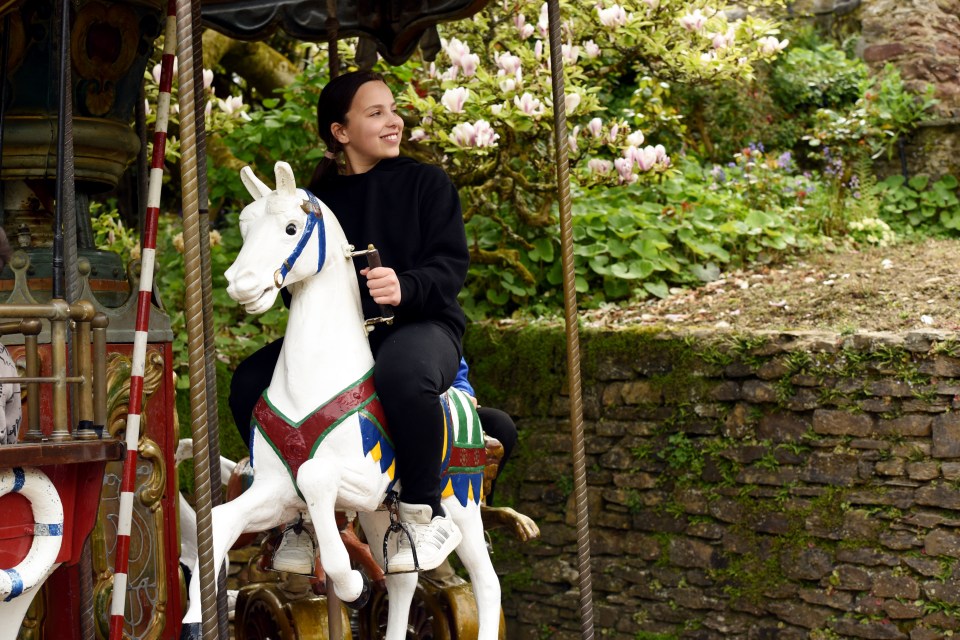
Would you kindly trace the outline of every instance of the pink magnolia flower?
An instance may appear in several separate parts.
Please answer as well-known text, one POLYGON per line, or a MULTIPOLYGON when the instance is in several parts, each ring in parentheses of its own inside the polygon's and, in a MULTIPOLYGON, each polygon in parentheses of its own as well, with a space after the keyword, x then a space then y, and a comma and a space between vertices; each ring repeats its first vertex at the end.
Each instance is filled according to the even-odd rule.
POLYGON ((645 138, 641 131, 635 131, 627 136, 627 143, 632 146, 637 147, 643 144, 645 138))
POLYGON ((633 163, 630 159, 624 158, 618 158, 614 161, 614 165, 619 175, 620 183, 622 184, 634 182, 637 178, 633 173, 633 163))
POLYGON ((411 131, 409 138, 409 142, 418 142, 423 141, 427 139, 427 135, 424 129, 420 128, 416 128, 411 131))
POLYGON ((462 113, 464 110, 464 105, 469 97, 469 90, 464 87, 458 87, 446 90, 441 98, 441 104, 449 111, 453 113, 462 113))
POLYGON ((490 106, 490 111, 493 116, 499 117, 502 113, 505 106, 504 104, 496 104, 490 106))
POLYGON ((212 85, 214 77, 214 72, 210 69, 203 68, 202 72, 203 84, 204 89, 209 89, 212 85))
POLYGON ((474 76, 480 63, 480 57, 476 54, 468 54, 461 57, 460 62, 460 66, 462 69, 465 76, 469 77, 474 76))
POLYGON ((592 39, 583 43, 584 55, 588 58, 592 59, 593 58, 599 57, 601 53, 601 49, 592 39))
POLYGON ((471 53, 467 44, 460 41, 459 39, 453 38, 444 45, 444 50, 454 65, 460 65, 462 57, 471 53))
POLYGON ((538 116, 542 114, 544 110, 543 106, 540 100, 534 97, 529 92, 525 92, 520 96, 514 96, 514 102, 515 106, 528 116, 538 116))
POLYGON ((563 44, 561 47, 562 56, 564 61, 569 64, 575 64, 579 57, 580 48, 577 46, 569 44, 563 44))
POLYGON ((458 77, 459 73, 460 67, 455 64, 447 69, 439 78, 443 81, 450 81, 454 80, 458 77))
POLYGON ((537 25, 537 30, 542 38, 547 39, 549 32, 549 28, 548 7, 546 3, 543 3, 541 8, 537 25))
POLYGON ((722 34, 720 33, 714 34, 712 40, 712 46, 717 50, 723 50, 733 45, 735 41, 735 31, 733 27, 729 27, 727 32, 722 34))
POLYGON ((498 68, 508 75, 512 75, 521 70, 521 60, 519 57, 505 51, 503 54, 495 55, 495 60, 498 68))
POLYGON ((576 126, 568 137, 568 144, 570 151, 574 153, 578 152, 578 138, 580 130, 580 126, 576 126))
POLYGON ((627 21, 627 15, 624 9, 619 4, 614 4, 613 6, 605 9, 597 8, 599 19, 602 25, 609 28, 616 28, 624 25, 627 21))
POLYGON ((475 137, 474 146, 481 148, 495 147, 499 136, 488 122, 484 120, 479 120, 473 124, 475 137))
POLYGON ((534 53, 536 58, 539 59, 543 56, 544 46, 542 40, 537 40, 534 47, 534 53))
POLYGON ((461 123, 455 126, 451 132, 450 137, 453 142, 459 146, 464 147, 471 147, 482 148, 495 147, 499 136, 485 120, 479 120, 475 123, 461 123))
POLYGON ((707 17, 702 13, 700 9, 696 9, 691 13, 685 15, 679 19, 681 26, 689 31, 698 31, 702 30, 706 23, 707 17))
POLYGON ((602 120, 598 117, 594 117, 588 124, 587 127, 590 132, 594 138, 600 138, 602 134, 603 126, 602 120))
POLYGON ((573 113, 579 105, 581 101, 581 96, 577 93, 572 92, 565 95, 565 112, 568 116, 573 113))
POLYGON ((217 100, 218 105, 221 110, 229 116, 239 115, 244 105, 243 100, 241 96, 228 96, 225 100, 221 99, 217 100))
POLYGON ((609 173, 612 168, 612 163, 609 161, 595 158, 588 161, 587 166, 591 173, 602 175, 609 173))
POLYGON ((643 0, 646 5, 648 6, 651 11, 655 11, 658 8, 660 0, 643 0))
MULTIPOLYGON (((161 78, 161 64, 159 63, 153 67, 152 72, 152 76, 155 83, 159 85, 161 78)), ((178 73, 178 62, 177 57, 173 57, 173 77, 175 81, 178 73)))
POLYGON ((633 156, 633 160, 641 171, 648 171, 654 167, 657 163, 658 158, 656 149, 652 146, 649 145, 638 151, 633 156))
POLYGON ((620 129, 619 125, 615 123, 611 127, 610 131, 608 135, 608 140, 611 144, 615 143, 620 129))
POLYGON ((519 36, 521 40, 525 40, 532 36, 535 30, 534 26, 525 23, 525 17, 523 14, 519 14, 514 18, 514 23, 518 31, 519 36))
POLYGON ((499 82, 499 87, 503 93, 510 93, 516 90, 517 84, 515 78, 505 77, 499 82))
POLYGON ((789 44, 789 40, 779 40, 774 36, 767 36, 758 39, 757 43, 760 49, 761 54, 766 55, 773 55, 784 49, 789 44))

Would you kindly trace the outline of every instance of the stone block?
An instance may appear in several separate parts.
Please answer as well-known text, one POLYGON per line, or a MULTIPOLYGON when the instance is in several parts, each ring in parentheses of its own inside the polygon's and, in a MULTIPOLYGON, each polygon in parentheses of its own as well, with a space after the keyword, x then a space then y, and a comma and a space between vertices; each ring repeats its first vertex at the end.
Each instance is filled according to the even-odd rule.
POLYGON ((918 367, 918 372, 928 375, 937 377, 954 378, 960 377, 960 358, 952 357, 944 355, 937 355, 920 363, 918 367))
POLYGON ((929 413, 934 414, 948 412, 951 408, 951 402, 947 399, 938 398, 932 401, 928 400, 921 400, 915 399, 903 400, 901 406, 901 410, 906 413, 929 413))
POLYGON ((903 476, 905 471, 905 461, 901 458, 893 458, 885 460, 881 460, 875 463, 875 470, 878 475, 891 476, 903 476))
POLYGON ((741 397, 748 402, 757 403, 775 403, 777 400, 777 391, 775 386, 771 383, 758 380, 747 380, 742 384, 741 391, 741 397))
POLYGON ((630 381, 622 383, 621 394, 624 402, 629 405, 658 404, 662 403, 662 393, 659 386, 647 381, 630 381))
MULTIPOLYGON (((838 589, 846 591, 859 592, 868 590, 872 587, 873 581, 871 574, 865 569, 861 567, 853 565, 839 565, 833 571, 829 582, 838 589)), ((821 585, 829 580, 823 579, 821 585)))
POLYGON ((870 395, 883 397, 906 398, 914 397, 915 389, 913 385, 909 383, 897 380, 889 379, 882 379, 867 383, 865 390, 870 395))
POLYGON ((920 461, 918 462, 911 462, 907 463, 906 468, 907 476, 914 480, 927 481, 935 479, 940 476, 939 464, 935 461, 920 461))
POLYGON ((816 392, 810 389, 804 388, 798 388, 795 392, 788 400, 785 407, 791 411, 807 411, 815 409, 820 406, 819 398, 816 392))
POLYGON ((917 619, 923 617, 924 613, 923 608, 913 602, 902 602, 894 599, 885 601, 883 607, 889 618, 896 620, 902 620, 917 619))
POLYGON ((734 401, 740 399, 740 384, 731 380, 727 380, 719 383, 712 388, 710 392, 710 396, 713 400, 720 401, 734 401))
POLYGON ((730 438, 741 439, 749 436, 753 433, 753 428, 750 423, 750 405, 742 402, 737 402, 727 416, 723 424, 722 429, 723 435, 730 438))
POLYGON ((893 554, 875 549, 867 548, 845 549, 842 548, 837 550, 837 562, 854 564, 874 567, 877 566, 897 566, 900 562, 899 557, 893 554))
POLYGON ((860 621, 844 618, 829 622, 829 628, 842 636, 875 640, 909 640, 909 636, 894 625, 882 622, 860 621))
POLYGON ((679 567, 709 569, 714 567, 717 560, 717 549, 712 545, 697 539, 683 538, 672 538, 668 544, 668 555, 670 563, 679 567))
POLYGON ((857 483, 858 475, 857 456, 849 454, 812 454, 809 459, 807 465, 801 472, 801 478, 808 482, 838 486, 851 486, 857 483))
POLYGON ((945 461, 940 464, 941 472, 946 480, 951 481, 960 479, 960 462, 951 462, 945 461))
POLYGON ((879 541, 885 547, 893 550, 904 551, 924 546, 919 536, 913 533, 906 531, 884 531, 879 536, 879 541))
POLYGON ((887 413, 895 411, 899 408, 899 402, 889 397, 874 397, 859 401, 857 405, 862 411, 874 413, 887 413))
POLYGON ((784 552, 780 558, 780 563, 784 573, 788 577, 795 580, 818 580, 830 574, 834 568, 832 554, 820 548, 814 547, 794 551, 784 552))
POLYGON ((928 437, 931 433, 933 420, 933 416, 922 414, 908 414, 892 419, 878 419, 874 427, 877 435, 888 436, 921 437, 928 437))
POLYGON ((768 611, 784 622, 808 629, 815 629, 822 628, 833 613, 829 608, 784 600, 771 602, 766 605, 768 611))
POLYGON ((828 435, 834 435, 864 437, 870 434, 873 429, 874 419, 870 415, 839 410, 817 409, 813 415, 813 428, 816 433, 828 435))
POLYGON ((960 413, 948 413, 936 416, 932 423, 932 436, 933 446, 932 453, 935 458, 960 458, 960 413))
POLYGON ((930 531, 924 538, 924 553, 928 556, 944 556, 960 558, 960 535, 941 529, 930 531))
POLYGON ((920 592, 920 585, 915 579, 909 576, 898 576, 889 571, 882 571, 875 575, 871 594, 876 597, 883 598, 890 598, 906 600, 915 600, 919 598, 920 592))
POLYGON ((799 589, 798 595, 800 599, 809 604, 819 605, 841 610, 847 610, 853 605, 853 596, 851 592, 836 589, 832 587, 823 589, 819 588, 803 588, 799 589))
POLYGON ((790 370, 782 358, 778 358, 762 364, 757 371, 757 377, 763 380, 775 380, 783 377, 789 374, 790 370))
POLYGON ((810 422, 802 417, 790 412, 776 412, 762 416, 757 431, 757 437, 763 440, 770 440, 777 443, 786 442, 799 442, 805 434, 809 432, 811 428, 810 422))

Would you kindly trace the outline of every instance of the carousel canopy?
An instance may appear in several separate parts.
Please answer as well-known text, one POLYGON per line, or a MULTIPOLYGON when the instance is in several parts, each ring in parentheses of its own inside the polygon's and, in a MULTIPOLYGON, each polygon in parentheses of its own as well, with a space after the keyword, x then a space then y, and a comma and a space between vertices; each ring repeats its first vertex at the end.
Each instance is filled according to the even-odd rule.
POLYGON ((279 28, 295 39, 310 41, 324 41, 329 39, 330 31, 335 27, 339 38, 361 36, 373 40, 381 56, 392 64, 400 64, 410 56, 425 34, 434 34, 436 23, 464 18, 479 11, 490 0, 202 0, 202 15, 206 26, 237 39, 252 40, 263 39, 279 28), (337 9, 332 17, 328 10, 333 4, 337 9))

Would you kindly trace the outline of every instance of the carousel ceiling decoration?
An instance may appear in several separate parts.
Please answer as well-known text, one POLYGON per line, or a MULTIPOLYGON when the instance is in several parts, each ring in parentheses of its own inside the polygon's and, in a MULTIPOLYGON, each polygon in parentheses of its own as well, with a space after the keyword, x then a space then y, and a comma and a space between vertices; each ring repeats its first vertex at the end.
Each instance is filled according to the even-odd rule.
POLYGON ((440 46, 435 37, 437 23, 465 18, 479 11, 490 0, 202 0, 202 14, 205 25, 234 38, 246 40, 262 39, 279 29, 296 39, 310 41, 327 41, 332 26, 340 38, 361 36, 373 41, 379 53, 389 64, 400 64, 412 54, 425 35, 424 47, 426 52, 435 51, 440 46), (335 16, 331 16, 327 9, 336 6, 335 16))

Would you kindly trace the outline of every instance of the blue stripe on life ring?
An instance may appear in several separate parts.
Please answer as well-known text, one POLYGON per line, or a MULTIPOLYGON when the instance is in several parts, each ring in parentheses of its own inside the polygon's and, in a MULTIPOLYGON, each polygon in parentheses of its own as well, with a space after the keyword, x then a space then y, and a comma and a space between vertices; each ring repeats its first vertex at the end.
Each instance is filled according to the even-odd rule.
POLYGON ((11 492, 15 493, 21 491, 24 486, 25 482, 25 473, 23 468, 19 467, 15 467, 13 470, 15 479, 14 480, 14 485, 11 492))
POLYGON ((11 594, 3 601, 10 601, 21 594, 23 590, 23 580, 17 571, 13 569, 5 569, 4 571, 9 577, 11 581, 11 594))
POLYGON ((64 528, 62 523, 45 524, 41 523, 35 523, 34 528, 34 536, 55 537, 62 536, 64 528))

